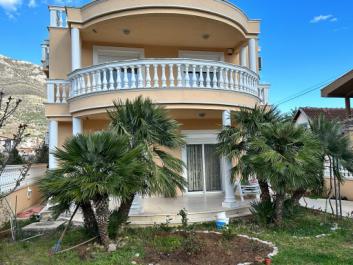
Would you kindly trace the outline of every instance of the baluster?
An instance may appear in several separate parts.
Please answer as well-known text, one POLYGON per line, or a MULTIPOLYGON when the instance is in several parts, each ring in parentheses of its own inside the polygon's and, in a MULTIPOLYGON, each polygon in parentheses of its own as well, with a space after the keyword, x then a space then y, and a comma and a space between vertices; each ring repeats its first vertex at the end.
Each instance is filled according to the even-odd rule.
POLYGON ((177 85, 178 87, 182 87, 182 81, 181 68, 181 64, 177 64, 177 85))
POLYGON ((77 75, 75 79, 75 95, 79 95, 80 93, 80 86, 79 79, 79 75, 77 75))
POLYGON ((162 71, 162 78, 161 76, 162 84, 162 88, 166 88, 167 86, 166 77, 166 73, 165 69, 166 65, 164 64, 161 65, 162 71))
POLYGON ((62 84, 62 103, 67 103, 67 94, 66 90, 67 88, 67 84, 62 84))
POLYGON ((215 65, 213 68, 213 74, 214 72, 213 79, 213 88, 218 88, 218 81, 217 72, 217 68, 215 65))
POLYGON ((85 74, 86 78, 87 81, 86 82, 87 89, 87 93, 90 93, 92 89, 91 88, 90 74, 88 73, 85 74))
POLYGON ((150 70, 150 66, 148 63, 146 66, 146 88, 151 88, 151 81, 150 70))
POLYGON ((225 68, 221 67, 220 66, 220 70, 219 74, 220 72, 219 82, 219 86, 221 89, 224 88, 224 84, 223 69, 225 68))
POLYGON ((189 64, 185 64, 185 87, 190 87, 189 69, 188 71, 189 68, 189 64))
POLYGON ((102 83, 101 74, 101 70, 97 70, 96 72, 97 82, 97 91, 101 91, 102 89, 102 83))
POLYGON ((129 87, 128 72, 128 67, 126 66, 123 67, 124 71, 124 81, 123 88, 125 89, 129 87))
POLYGON ((102 84, 103 86, 103 90, 107 90, 107 83, 108 85, 107 76, 107 69, 103 69, 102 72, 103 70, 103 80, 102 84))
POLYGON ((56 92, 56 99, 55 103, 61 103, 61 102, 60 95, 61 97, 60 92, 60 84, 55 84, 56 92))
POLYGON ((136 82, 135 67, 133 66, 131 66, 131 88, 136 88, 136 82))
POLYGON ((246 73, 244 73, 244 83, 245 91, 249 92, 248 78, 248 74, 246 73))
POLYGON ((192 66, 192 72, 193 70, 192 75, 192 87, 197 87, 197 79, 196 70, 196 66, 194 63, 192 66))
POLYGON ((69 81, 71 82, 70 97, 72 97, 76 96, 76 80, 77 79, 73 78, 69 81))
POLYGON ((121 89, 122 85, 121 74, 121 69, 120 67, 116 67, 117 75, 117 88, 115 89, 121 89))
POLYGON ((111 68, 113 67, 109 68, 109 90, 114 90, 114 79, 113 72, 113 68, 111 68))
POLYGON ((227 89, 229 88, 229 85, 228 72, 229 69, 225 68, 224 71, 225 78, 224 83, 224 88, 227 89))
POLYGON ((234 90, 234 70, 232 69, 231 68, 229 74, 230 72, 230 89, 233 90, 234 90))
POLYGON ((60 10, 58 12, 58 21, 59 27, 63 27, 63 12, 64 11, 60 10))
POLYGON ((243 72, 241 71, 239 71, 239 90, 242 91, 244 90, 243 76, 243 72))
POLYGON ((206 86, 207 88, 211 88, 211 84, 210 80, 211 82, 210 75, 210 67, 208 64, 206 67, 206 86))
POLYGON ((237 70, 235 70, 234 77, 234 88, 235 90, 239 90, 239 71, 237 70))
POLYGON ((158 64, 154 63, 156 64, 153 64, 154 72, 154 78, 153 87, 158 88, 159 86, 159 82, 158 78, 159 80, 158 73, 158 64))
POLYGON ((203 71, 203 67, 201 64, 199 67, 199 84, 200 88, 204 88, 204 82, 203 71))
POLYGON ((138 65, 138 88, 142 88, 143 86, 143 80, 142 69, 142 65, 138 65))
POLYGON ((95 92, 97 88, 96 77, 95 71, 88 73, 91 75, 92 81, 92 87, 91 91, 94 92, 95 92))
POLYGON ((173 68, 173 64, 169 64, 169 87, 175 87, 174 76, 173 68))

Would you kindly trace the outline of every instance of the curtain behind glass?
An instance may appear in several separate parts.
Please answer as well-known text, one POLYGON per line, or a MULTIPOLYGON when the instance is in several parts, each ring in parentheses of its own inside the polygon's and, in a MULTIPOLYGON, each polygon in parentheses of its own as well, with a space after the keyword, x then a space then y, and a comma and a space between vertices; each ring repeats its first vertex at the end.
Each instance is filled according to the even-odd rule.
POLYGON ((188 187, 188 191, 203 191, 203 176, 202 155, 202 145, 187 145, 187 165, 188 187))
POLYGON ((217 191, 221 190, 221 186, 220 167, 220 159, 216 152, 216 145, 212 144, 205 144, 204 146, 205 158, 205 167, 206 187, 206 191, 217 191))

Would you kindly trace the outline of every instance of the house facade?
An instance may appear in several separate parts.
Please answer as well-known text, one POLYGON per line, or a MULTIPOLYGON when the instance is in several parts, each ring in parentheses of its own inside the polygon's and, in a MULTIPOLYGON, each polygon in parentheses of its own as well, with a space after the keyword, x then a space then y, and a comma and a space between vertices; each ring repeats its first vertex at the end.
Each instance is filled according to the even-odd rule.
MULTIPOLYGON (((193 194, 224 193, 223 207, 233 207, 235 202, 234 188, 230 181, 230 162, 216 154, 217 135, 223 126, 231 124, 230 113, 242 107, 252 108, 257 104, 267 104, 269 85, 260 85, 259 74, 261 63, 259 52, 260 21, 248 19, 245 13, 227 1, 214 0, 96 0, 78 8, 50 6, 49 39, 42 44, 42 62, 48 77, 47 90, 46 116, 49 123, 49 143, 50 149, 61 146, 67 138, 78 133, 99 131, 107 128, 109 121, 106 110, 113 106, 113 100, 133 99, 140 95, 150 98, 157 104, 165 106, 171 116, 179 122, 187 144, 180 150, 174 150, 173 154, 183 160, 186 165, 184 175, 188 183, 186 196, 193 194)), ((58 162, 50 155, 49 168, 55 168, 58 162)))

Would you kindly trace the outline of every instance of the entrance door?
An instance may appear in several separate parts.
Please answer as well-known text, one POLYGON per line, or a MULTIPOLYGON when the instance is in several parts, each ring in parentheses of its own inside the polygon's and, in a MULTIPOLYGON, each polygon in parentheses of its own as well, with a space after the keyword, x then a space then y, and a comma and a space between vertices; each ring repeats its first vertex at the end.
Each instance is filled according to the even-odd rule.
POLYGON ((188 192, 200 192, 221 191, 220 161, 220 160, 216 152, 216 144, 191 144, 186 146, 187 164, 187 170, 188 192))

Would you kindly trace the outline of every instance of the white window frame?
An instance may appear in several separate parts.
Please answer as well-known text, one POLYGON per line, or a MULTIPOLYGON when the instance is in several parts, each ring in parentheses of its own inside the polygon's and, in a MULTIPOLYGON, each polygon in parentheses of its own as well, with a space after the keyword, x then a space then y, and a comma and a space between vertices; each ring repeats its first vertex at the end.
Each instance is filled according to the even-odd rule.
MULTIPOLYGON (((206 144, 218 144, 218 134, 221 132, 218 130, 182 130, 182 135, 184 135, 186 144, 181 149, 181 158, 185 165, 183 172, 183 176, 187 182, 187 154, 186 145, 191 144, 198 144, 202 145, 203 163, 205 163, 204 146, 206 144)), ((195 191, 189 192, 186 185, 186 193, 190 195, 195 194, 203 194, 222 193, 224 185, 222 170, 222 161, 220 157, 220 164, 221 190, 217 191, 206 191, 205 174, 203 177, 203 191, 195 191)), ((202 166, 205 168, 205 165, 202 166)))
POLYGON ((138 58, 141 59, 145 57, 143 48, 137 48, 123 47, 103 46, 93 46, 93 65, 99 64, 98 63, 98 59, 100 54, 116 56, 130 54, 137 55, 138 58))
POLYGON ((179 58, 186 58, 195 59, 199 57, 200 57, 205 60, 210 60, 215 61, 215 59, 213 58, 217 58, 216 62, 217 61, 224 61, 224 52, 203 51, 201 51, 183 50, 179 50, 178 54, 179 58))

